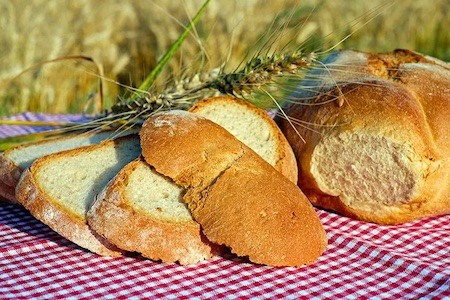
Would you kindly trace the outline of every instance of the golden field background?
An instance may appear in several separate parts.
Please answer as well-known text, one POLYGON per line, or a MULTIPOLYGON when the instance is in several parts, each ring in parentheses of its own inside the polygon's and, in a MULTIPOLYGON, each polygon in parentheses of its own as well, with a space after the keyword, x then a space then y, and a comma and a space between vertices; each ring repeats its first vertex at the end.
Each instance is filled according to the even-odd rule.
MULTIPOLYGON (((138 86, 177 37, 204 1, 200 0, 175 1, 171 0, 144 1, 134 0, 115 1, 109 0, 48 1, 44 0, 1 0, 0 5, 0 92, 0 116, 29 111, 52 113, 64 113, 97 112, 102 108, 109 108, 126 89, 120 85, 138 86), (99 67, 103 70, 105 81, 102 107, 93 105, 99 99, 98 86, 99 67), (92 58, 96 64, 85 60, 68 58, 77 54, 92 58), (65 58, 51 63, 42 63, 56 58, 65 58)), ((231 69, 246 57, 247 51, 254 51, 262 47, 258 39, 262 34, 276 32, 276 38, 270 44, 279 49, 288 42, 297 45, 304 45, 308 51, 327 49, 358 28, 350 38, 339 44, 338 48, 375 52, 389 51, 398 48, 410 49, 450 61, 450 35, 446 32, 450 25, 450 0, 404 0, 400 1, 372 0, 271 0, 224 1, 212 0, 196 29, 169 64, 162 75, 159 84, 202 70, 207 70, 217 67, 226 62, 231 69)))

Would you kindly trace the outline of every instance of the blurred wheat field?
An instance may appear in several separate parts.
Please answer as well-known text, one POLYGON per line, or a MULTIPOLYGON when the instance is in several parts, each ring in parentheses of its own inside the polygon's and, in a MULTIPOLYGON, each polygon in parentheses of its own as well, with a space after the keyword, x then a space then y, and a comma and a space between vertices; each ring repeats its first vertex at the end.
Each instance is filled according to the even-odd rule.
MULTIPOLYGON (((74 113, 89 112, 98 113, 99 109, 110 107, 125 90, 124 86, 138 86, 181 32, 203 2, 198 0, 173 1, 167 0, 148 1, 130 0, 119 1, 111 0, 46 1, 42 0, 1 0, 0 5, 0 24, 2 31, 0 38, 0 115, 7 115, 27 111, 51 113, 74 113), (99 73, 104 75, 103 102, 99 107, 99 73), (80 59, 68 59, 74 55, 82 55, 93 59, 95 63, 80 59), (58 58, 55 62, 42 63, 58 58)), ((369 22, 348 39, 339 44, 338 48, 375 52, 389 51, 398 48, 404 48, 428 54, 446 61, 450 61, 450 35, 446 32, 450 25, 450 2, 446 0, 409 0, 397 1, 375 0, 370 1, 320 0, 238 0, 222 1, 212 0, 196 29, 169 63, 161 77, 160 83, 203 69, 208 70, 219 66, 226 61, 229 66, 236 66, 244 59, 247 52, 260 46, 258 38, 272 28, 279 35, 275 41, 282 46, 288 42, 303 44, 310 51, 331 47, 357 27, 369 22), (372 20, 369 12, 378 6, 378 16, 372 20)))

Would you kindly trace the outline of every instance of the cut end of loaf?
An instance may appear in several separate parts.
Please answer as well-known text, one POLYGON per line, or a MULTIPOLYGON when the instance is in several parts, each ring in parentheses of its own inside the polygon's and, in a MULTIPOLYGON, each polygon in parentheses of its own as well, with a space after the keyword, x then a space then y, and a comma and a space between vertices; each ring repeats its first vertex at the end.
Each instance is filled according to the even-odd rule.
POLYGON ((16 204, 18 203, 15 196, 15 188, 10 186, 6 184, 2 181, 0 181, 0 201, 4 200, 8 202, 16 204))
POLYGON ((374 211, 387 210, 392 210, 393 207, 407 203, 419 192, 422 182, 423 166, 420 159, 410 146, 392 141, 385 137, 359 133, 341 132, 340 134, 326 137, 315 147, 312 157, 310 169, 318 187, 323 193, 333 196, 338 196, 344 204, 350 207, 356 207, 370 214, 374 211))
POLYGON ((14 164, 14 163, 4 152, 0 154, 0 196, 3 198, 0 198, 12 203, 17 203, 14 190, 18 182, 23 171, 23 169, 14 164))
POLYGON ((10 149, 6 151, 8 159, 16 166, 23 170, 27 168, 37 159, 46 155, 63 151, 96 144, 98 144, 104 140, 133 133, 133 131, 125 131, 121 133, 118 133, 110 131, 103 131, 105 132, 86 133, 82 133, 64 136, 65 137, 50 138, 38 142, 27 144, 10 149))
MULTIPOLYGON (((35 142, 26 144, 11 148, 0 154, 0 181, 9 188, 15 188, 23 171, 29 167, 35 160, 44 156, 59 152, 82 147, 100 143, 105 140, 115 137, 123 136, 136 133, 136 130, 126 130, 120 133, 110 131, 92 132, 66 135, 53 138, 49 138, 35 142)), ((8 193, 5 198, 13 203, 17 203, 14 193, 8 193)))

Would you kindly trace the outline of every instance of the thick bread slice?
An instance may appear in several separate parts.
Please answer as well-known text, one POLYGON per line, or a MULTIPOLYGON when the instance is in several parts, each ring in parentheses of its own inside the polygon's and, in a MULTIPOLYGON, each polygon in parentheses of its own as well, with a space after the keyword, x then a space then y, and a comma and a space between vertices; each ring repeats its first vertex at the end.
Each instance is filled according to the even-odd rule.
MULTIPOLYGON (((137 160, 127 166, 110 182, 105 190, 90 209, 87 219, 92 229, 120 248, 125 250, 142 253, 145 257, 166 262, 173 262, 177 261, 181 264, 192 264, 208 258, 219 251, 217 245, 212 245, 203 235, 199 224, 193 220, 190 212, 182 200, 185 191, 168 178, 161 175, 142 160, 137 160)), ((236 136, 245 144, 260 154, 287 177, 296 183, 297 177, 297 166, 292 150, 274 121, 268 116, 266 112, 242 101, 231 97, 214 97, 199 102, 192 110, 196 114, 212 119, 236 136)))
POLYGON ((239 140, 253 150, 271 165, 293 182, 297 184, 298 178, 298 166, 292 148, 274 120, 263 110, 245 101, 230 97, 215 97, 205 99, 196 103, 189 111, 206 118, 218 124, 226 129, 239 140))
POLYGON ((37 159, 23 174, 17 186, 16 193, 17 200, 35 217, 66 238, 84 248, 101 255, 116 256, 120 254, 119 250, 95 235, 88 227, 85 216, 88 209, 96 196, 111 178, 113 178, 122 167, 139 156, 141 152, 138 135, 130 135, 119 139, 105 141, 97 145, 88 146, 56 153, 37 159))
POLYGON ((325 67, 315 70, 308 89, 297 94, 298 99, 310 98, 310 105, 292 104, 284 109, 289 116, 317 125, 313 130, 297 127, 306 143, 302 141, 287 121, 280 119, 280 125, 294 149, 299 163, 300 175, 299 185, 313 204, 357 219, 384 224, 399 224, 427 216, 450 213, 450 65, 417 53, 400 50, 385 54, 372 54, 350 51, 337 52, 324 61, 325 67), (318 83, 316 78, 321 78, 322 82, 318 83))
MULTIPOLYGON (((125 132, 120 134, 119 135, 113 132, 99 132, 97 133, 92 133, 72 134, 62 137, 52 138, 15 147, 7 150, 0 154, 0 190, 10 190, 15 188, 23 171, 31 165, 37 158, 54 153, 100 143, 101 141, 122 135, 129 134, 125 132)), ((17 203, 14 193, 8 193, 3 195, 3 197, 13 203, 17 203)))
POLYGON ((175 184, 171 179, 167 178, 156 172, 140 158, 126 165, 98 196, 88 213, 87 220, 92 229, 120 248, 132 252, 140 252, 144 257, 165 262, 178 262, 183 265, 197 263, 213 256, 219 250, 217 246, 210 243, 201 232, 199 224, 193 220, 191 214, 182 201, 184 189, 175 184))
POLYGON ((187 112, 173 112, 150 117, 144 124, 140 132, 144 159, 159 172, 171 178, 178 184, 188 190, 183 198, 187 204, 195 220, 199 222, 207 238, 214 243, 227 245, 235 253, 241 256, 247 256, 253 262, 277 266, 297 266, 314 263, 325 249, 327 244, 325 232, 312 206, 297 186, 277 171, 252 150, 240 142, 222 127, 208 120, 187 112))

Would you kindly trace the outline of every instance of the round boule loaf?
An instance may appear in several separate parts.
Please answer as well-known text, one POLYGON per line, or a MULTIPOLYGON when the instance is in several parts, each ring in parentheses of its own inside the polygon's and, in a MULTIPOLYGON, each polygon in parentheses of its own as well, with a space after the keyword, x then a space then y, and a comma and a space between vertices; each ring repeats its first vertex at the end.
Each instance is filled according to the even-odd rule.
POLYGON ((329 56, 321 67, 313 70, 293 96, 298 101, 283 108, 289 117, 299 119, 310 126, 293 129, 290 122, 282 119, 277 120, 293 148, 299 164, 299 185, 313 204, 357 219, 384 224, 398 224, 428 216, 450 213, 450 66, 439 60, 407 50, 397 50, 386 54, 373 54, 351 51, 339 51, 329 56))

